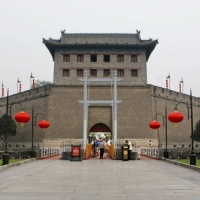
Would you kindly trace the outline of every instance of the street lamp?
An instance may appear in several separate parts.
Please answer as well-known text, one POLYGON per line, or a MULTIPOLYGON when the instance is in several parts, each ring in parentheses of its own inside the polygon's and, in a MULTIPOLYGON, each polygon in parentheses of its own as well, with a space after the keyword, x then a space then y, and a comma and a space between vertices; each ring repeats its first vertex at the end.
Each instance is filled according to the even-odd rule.
MULTIPOLYGON (((20 126, 24 126, 24 124, 28 122, 30 119, 29 113, 28 115, 27 113, 23 111, 24 109, 21 103, 12 103, 9 107, 8 103, 9 105, 9 94, 8 94, 9 92, 7 91, 6 106, 6 116, 8 116, 8 109, 10 109, 10 117, 11 115, 11 110, 13 105, 18 104, 22 107, 21 108, 22 111, 16 114, 15 115, 15 121, 16 121, 22 125, 20 126)), ((6 151, 7 149, 7 143, 6 145, 6 151)), ((6 122, 7 124, 7 119, 6 122)))
POLYGON ((157 115, 161 115, 163 118, 163 127, 165 124, 165 129, 166 143, 166 147, 164 153, 164 158, 168 158, 169 156, 169 154, 167 146, 167 109, 165 105, 165 116, 161 113, 157 113, 154 117, 154 121, 150 122, 149 127, 155 130, 156 130, 160 127, 160 123, 159 122, 155 120, 157 116, 157 115))
POLYGON ((40 113, 36 113, 35 115, 34 110, 34 105, 32 108, 32 143, 31 147, 30 156, 33 157, 31 158, 36 157, 36 153, 34 149, 34 126, 36 126, 36 118, 38 115, 42 115, 43 116, 43 120, 39 121, 38 126, 44 130, 50 126, 50 123, 44 119, 44 117, 45 119, 44 114, 40 113))
MULTIPOLYGON (((6 105, 6 127, 8 128, 9 124, 8 126, 8 109, 10 109, 10 118, 11 116, 11 110, 13 105, 15 104, 19 104, 21 107, 22 111, 16 114, 15 116, 15 120, 20 123, 22 124, 20 125, 24 125, 24 123, 26 123, 30 120, 30 116, 26 113, 23 110, 23 106, 19 103, 12 103, 9 107, 9 90, 7 90, 6 105)), ((3 157, 2 161, 3 159, 3 165, 5 165, 9 163, 9 155, 7 151, 7 137, 9 136, 5 135, 5 154, 4 152, 2 159, 3 157)))
POLYGON ((193 110, 192 97, 192 93, 190 89, 190 107, 185 102, 181 102, 177 103, 175 107, 175 111, 171 113, 168 117, 169 120, 174 123, 174 122, 177 123, 181 122, 183 120, 183 116, 182 113, 178 112, 177 109, 178 109, 177 106, 181 103, 186 105, 187 106, 188 116, 188 121, 190 117, 191 119, 191 145, 192 149, 191 147, 190 160, 190 165, 196 165, 196 154, 194 152, 194 147, 193 130, 193 110), (190 108, 191 116, 189 116, 189 108, 190 108))

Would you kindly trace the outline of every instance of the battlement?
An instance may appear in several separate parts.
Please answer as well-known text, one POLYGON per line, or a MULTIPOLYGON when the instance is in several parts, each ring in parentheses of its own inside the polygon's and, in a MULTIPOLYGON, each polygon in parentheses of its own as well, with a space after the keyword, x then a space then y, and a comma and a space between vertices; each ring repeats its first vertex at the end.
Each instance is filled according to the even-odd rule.
MULTIPOLYGON (((167 89, 160 87, 151 85, 153 92, 152 91, 152 96, 163 99, 168 99, 175 102, 177 101, 178 102, 184 102, 190 104, 190 95, 189 95, 182 93, 167 89)), ((193 95, 192 100, 194 104, 194 105, 199 106, 200 106, 200 98, 196 97, 194 97, 193 95)))
MULTIPOLYGON (((46 85, 44 86, 43 86, 29 90, 15 94, 9 96, 9 104, 20 102, 23 102, 39 98, 49 96, 49 92, 50 88, 51 85, 46 85)), ((5 106, 6 102, 6 97, 2 97, 4 98, 0 98, 0 107, 1 107, 5 106)))

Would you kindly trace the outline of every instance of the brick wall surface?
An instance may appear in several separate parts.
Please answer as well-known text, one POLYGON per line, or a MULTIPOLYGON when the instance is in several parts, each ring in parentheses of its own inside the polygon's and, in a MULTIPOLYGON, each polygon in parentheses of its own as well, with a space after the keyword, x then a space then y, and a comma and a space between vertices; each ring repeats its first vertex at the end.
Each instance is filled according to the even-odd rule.
MULTIPOLYGON (((86 54, 85 56, 83 52, 84 58, 84 62, 77 62, 77 55, 70 55, 70 62, 63 62, 63 56, 62 52, 58 52, 55 54, 54 71, 54 84, 56 85, 77 84, 83 84, 78 80, 82 77, 77 77, 76 70, 78 69, 82 69, 86 71, 88 71, 88 78, 90 75, 90 69, 97 69, 97 77, 100 78, 106 78, 104 77, 103 76, 103 69, 111 69, 111 74, 113 69, 114 70, 119 69, 124 69, 124 75, 123 80, 118 84, 146 84, 147 82, 146 58, 146 55, 143 53, 138 55, 138 62, 131 62, 130 55, 124 55, 124 62, 117 62, 117 54, 115 55, 110 55, 110 62, 104 62, 103 59, 103 54, 98 54, 97 57, 97 62, 91 62, 90 59, 90 55, 86 54), (63 69, 70 69, 70 77, 63 77, 63 69), (138 77, 131 77, 131 69, 137 69, 138 71, 138 77)), ((104 54, 108 54, 110 53, 106 53, 104 54)))
MULTIPOLYGON (((34 126, 34 142, 40 142, 46 139, 52 140, 63 139, 82 139, 83 135, 83 105, 78 101, 83 99, 83 87, 79 85, 69 86, 60 86, 52 85, 47 88, 42 87, 36 91, 30 91, 19 94, 13 95, 9 97, 9 105, 13 104, 12 107, 12 116, 21 110, 21 106, 17 103, 21 103, 25 111, 31 115, 33 105, 35 113, 43 113, 46 119, 50 122, 50 126, 45 132, 36 126, 34 126)), ((149 122, 152 121, 156 113, 160 113, 165 114, 165 107, 166 105, 168 114, 173 111, 175 105, 179 102, 184 102, 189 104, 189 97, 190 96, 150 85, 146 85, 142 86, 118 86, 117 95, 118 93, 118 100, 122 100, 122 102, 118 104, 118 108, 117 112, 118 116, 118 127, 117 131, 119 140, 123 140, 127 138, 132 139, 158 139, 158 132, 155 132, 149 128, 149 122)), ((175 128, 168 120, 168 142, 190 142, 191 129, 190 118, 187 120, 187 106, 179 103, 178 108, 185 116, 184 120, 175 128)), ((88 108, 88 133, 92 126, 98 123, 104 123, 112 130, 112 108, 109 106, 105 106, 95 105, 88 108)), ((88 87, 88 98, 91 100, 112 100, 112 88, 107 86, 94 86, 96 85, 88 87)), ((30 120, 23 128, 18 124, 17 131, 17 135, 14 137, 10 137, 9 141, 16 142, 31 142, 31 133, 32 115, 30 120)), ((193 105, 194 127, 200 116, 200 103, 199 98, 193 97, 193 105)), ((162 122, 159 131, 159 135, 161 142, 165 143, 165 127, 162 123, 163 117, 158 114, 158 121, 162 122)), ((1 114, 5 113, 6 98, 0 98, 0 106, 1 114)), ((42 115, 38 114, 36 118, 36 125, 42 119, 42 115)))

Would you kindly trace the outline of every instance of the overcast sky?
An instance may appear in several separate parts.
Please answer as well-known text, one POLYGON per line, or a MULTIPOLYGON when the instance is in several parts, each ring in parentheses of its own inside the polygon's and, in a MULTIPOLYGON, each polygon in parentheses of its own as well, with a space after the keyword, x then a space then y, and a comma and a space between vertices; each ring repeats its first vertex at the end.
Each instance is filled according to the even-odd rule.
POLYGON ((184 83, 183 88, 183 93, 189 94, 192 89, 193 96, 200 97, 200 0, 0 0, 0 81, 4 83, 5 91, 8 87, 11 95, 17 92, 17 80, 22 81, 22 91, 30 89, 30 76, 32 72, 36 79, 48 81, 53 81, 53 60, 48 50, 42 42, 42 38, 48 39, 49 38, 59 39, 61 35, 60 31, 65 29, 67 33, 136 33, 136 29, 141 31, 141 39, 147 39, 152 38, 153 40, 158 39, 159 43, 151 55, 147 64, 148 76, 148 83, 165 88, 166 77, 170 74, 171 78, 170 85, 170 90, 179 91, 179 82, 183 79, 184 83))

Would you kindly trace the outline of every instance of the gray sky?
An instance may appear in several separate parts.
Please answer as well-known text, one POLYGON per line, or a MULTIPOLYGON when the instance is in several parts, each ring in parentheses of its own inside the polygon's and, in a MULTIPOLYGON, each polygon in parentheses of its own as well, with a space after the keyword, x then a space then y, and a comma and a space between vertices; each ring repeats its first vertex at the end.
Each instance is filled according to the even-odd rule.
POLYGON ((49 38, 59 39, 61 35, 60 31, 65 29, 67 33, 136 33, 136 29, 141 31, 141 39, 158 39, 159 43, 151 55, 147 64, 148 74, 148 83, 165 88, 165 83, 166 77, 170 73, 171 78, 170 85, 170 90, 179 91, 179 82, 183 78, 184 83, 183 88, 183 93, 189 94, 191 88, 194 96, 200 97, 200 90, 199 88, 200 82, 200 1, 198 0, 0 0, 0 81, 4 83, 5 91, 8 87, 11 95, 17 92, 17 78, 22 82, 22 91, 30 89, 30 76, 32 72, 36 79, 48 81, 53 81, 53 61, 51 56, 44 44, 42 42, 42 38, 48 39, 49 38))

